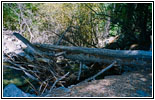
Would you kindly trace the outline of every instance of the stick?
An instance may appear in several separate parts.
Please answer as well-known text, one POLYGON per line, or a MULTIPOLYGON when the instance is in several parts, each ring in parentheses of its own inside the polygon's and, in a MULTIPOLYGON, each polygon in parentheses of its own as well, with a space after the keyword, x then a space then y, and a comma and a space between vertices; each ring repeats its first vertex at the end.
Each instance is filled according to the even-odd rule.
POLYGON ((40 87, 39 88, 39 95, 41 93, 41 89, 44 83, 41 83, 40 87))
POLYGON ((22 70, 24 69, 17 68, 13 66, 3 65, 3 67, 5 67, 17 70, 22 70))
POLYGON ((31 86, 37 94, 38 94, 38 93, 35 87, 34 88, 34 84, 33 86, 30 81, 23 76, 22 76, 31 86))
POLYGON ((48 85, 48 81, 47 83, 43 90, 41 94, 42 95, 46 89, 48 85))
POLYGON ((55 86, 57 82, 65 78, 69 73, 70 72, 67 73, 63 76, 55 81, 51 88, 49 92, 53 91, 52 90, 55 86))
MULTIPOLYGON (((63 38, 62 39, 71 44, 74 46, 78 46, 77 45, 70 41, 69 40, 69 39, 65 37, 63 38)), ((61 37, 61 36, 53 31, 51 32, 53 33, 59 37, 61 37)))
POLYGON ((81 71, 83 64, 84 63, 80 62, 80 66, 78 76, 77 80, 79 80, 80 79, 81 71))
POLYGON ((22 71, 27 71, 32 72, 36 72, 40 73, 41 72, 29 70, 25 69, 17 68, 13 66, 7 65, 3 65, 3 67, 9 68, 22 71))
POLYGON ((80 83, 89 81, 96 78, 96 77, 100 75, 104 72, 111 68, 112 66, 113 68, 113 65, 117 62, 115 61, 107 67, 103 69, 99 72, 93 76, 81 82, 80 83))
POLYGON ((56 44, 56 45, 60 45, 59 44, 63 38, 64 36, 70 28, 70 25, 61 36, 56 44))
POLYGON ((25 75, 34 80, 39 81, 39 80, 29 73, 23 70, 23 71, 25 74, 25 75))

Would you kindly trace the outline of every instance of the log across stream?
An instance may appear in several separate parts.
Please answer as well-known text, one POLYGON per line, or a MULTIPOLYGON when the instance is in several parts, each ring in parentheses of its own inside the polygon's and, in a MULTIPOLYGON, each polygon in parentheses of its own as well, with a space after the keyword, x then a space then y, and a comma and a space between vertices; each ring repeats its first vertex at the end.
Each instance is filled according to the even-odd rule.
POLYGON ((48 49, 48 52, 44 52, 38 49, 21 35, 18 33, 14 33, 15 36, 20 40, 27 45, 28 49, 32 51, 30 52, 33 54, 37 54, 43 56, 53 56, 57 55, 53 53, 49 53, 50 51, 52 52, 54 51, 58 53, 59 52, 63 52, 62 55, 63 56, 68 59, 74 60, 78 60, 84 62, 92 62, 105 63, 109 64, 116 60, 122 65, 130 65, 147 66, 152 66, 152 51, 133 50, 115 50, 105 49, 95 48, 77 47, 72 47, 55 45, 47 44, 40 44, 39 47, 41 48, 48 49))
MULTIPOLYGON (((28 41, 28 40, 18 33, 13 33, 14 37, 15 36, 24 43, 27 47, 24 51, 29 57, 20 57, 20 55, 18 59, 18 54, 14 54, 16 58, 11 58, 10 54, 6 54, 6 62, 10 63, 10 65, 4 65, 2 66, 7 67, 22 71, 29 78, 35 81, 38 85, 39 89, 34 89, 35 90, 37 95, 39 95, 43 94, 46 90, 51 90, 52 92, 52 89, 58 86, 66 86, 79 83, 79 82, 83 82, 88 81, 99 78, 104 78, 105 75, 115 75, 121 74, 124 70, 129 68, 129 67, 134 69, 135 67, 137 68, 152 67, 152 52, 150 51, 134 50, 112 50, 108 49, 92 48, 82 47, 68 46, 64 46, 48 44, 33 44, 28 41)), ((29 82, 32 86, 33 88, 36 86, 33 86, 31 82, 29 82)))

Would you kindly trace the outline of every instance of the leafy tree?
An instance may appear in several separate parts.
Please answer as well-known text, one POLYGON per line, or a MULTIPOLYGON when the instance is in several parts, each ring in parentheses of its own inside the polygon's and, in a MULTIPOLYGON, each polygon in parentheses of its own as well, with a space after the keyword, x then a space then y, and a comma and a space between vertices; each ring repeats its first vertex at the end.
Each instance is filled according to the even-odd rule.
MULTIPOLYGON (((150 36, 152 32, 152 3, 86 3, 47 3, 3 3, 3 26, 8 29, 21 31, 20 32, 32 42, 36 42, 45 43, 43 42, 55 43, 59 37, 56 35, 62 36, 67 29, 67 33, 62 37, 69 41, 70 41, 71 45, 79 46, 94 47, 103 47, 104 45, 99 43, 104 41, 107 37, 112 36, 120 35, 120 37, 115 45, 108 45, 107 48, 115 49, 117 48, 124 49, 128 49, 131 44, 135 43, 139 44, 139 49, 148 50, 150 43, 150 36)), ((70 45, 64 41, 62 41, 62 45, 70 45)))
MULTIPOLYGON (((121 43, 117 44, 117 46, 121 49, 125 49, 127 46, 127 50, 131 44, 135 43, 139 44, 139 49, 141 49, 145 50, 149 49, 150 45, 150 36, 152 32, 152 4, 150 3, 116 3, 118 4, 113 4, 109 5, 110 12, 111 24, 111 29, 112 29, 117 25, 119 31, 123 37, 118 41, 116 41, 121 43)), ((110 47, 111 48, 113 45, 110 47)))
POLYGON ((17 10, 17 4, 13 3, 12 4, 8 3, 3 3, 3 26, 8 29, 14 30, 18 28, 17 27, 16 25, 18 24, 18 17, 14 12, 14 10, 17 10))

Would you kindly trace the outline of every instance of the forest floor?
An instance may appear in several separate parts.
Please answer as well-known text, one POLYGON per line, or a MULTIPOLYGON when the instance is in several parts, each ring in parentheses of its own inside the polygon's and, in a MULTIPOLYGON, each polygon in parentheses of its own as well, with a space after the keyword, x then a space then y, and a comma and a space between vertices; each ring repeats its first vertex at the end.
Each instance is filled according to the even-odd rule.
POLYGON ((76 85, 70 86, 69 91, 65 92, 61 90, 63 89, 58 90, 60 89, 53 90, 55 91, 49 94, 48 93, 48 97, 152 97, 152 68, 145 68, 135 71, 131 72, 127 72, 121 75, 117 75, 107 76, 103 79, 98 80, 94 80, 90 82, 87 82, 76 85))

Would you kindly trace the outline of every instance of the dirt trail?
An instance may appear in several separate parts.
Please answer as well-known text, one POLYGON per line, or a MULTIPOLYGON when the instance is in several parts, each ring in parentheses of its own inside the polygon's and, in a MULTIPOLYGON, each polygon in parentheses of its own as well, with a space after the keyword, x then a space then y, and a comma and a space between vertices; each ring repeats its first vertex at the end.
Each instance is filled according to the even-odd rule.
POLYGON ((105 79, 90 81, 92 82, 88 82, 73 86, 74 87, 69 88, 69 91, 66 92, 58 89, 53 92, 47 96, 66 97, 151 97, 152 95, 152 70, 151 68, 143 70, 143 69, 137 71, 131 72, 126 73, 121 75, 117 75, 109 76, 105 77, 105 79))

